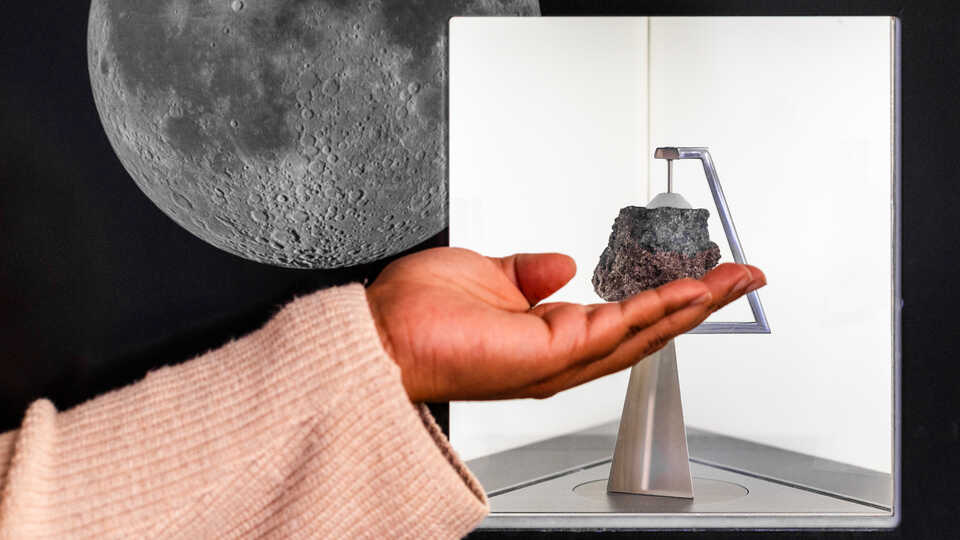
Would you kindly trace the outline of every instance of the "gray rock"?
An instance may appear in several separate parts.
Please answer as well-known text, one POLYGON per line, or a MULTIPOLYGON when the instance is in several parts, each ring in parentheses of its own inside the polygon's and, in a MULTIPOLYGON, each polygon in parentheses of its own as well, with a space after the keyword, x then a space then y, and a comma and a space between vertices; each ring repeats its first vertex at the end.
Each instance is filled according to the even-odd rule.
POLYGON ((671 281, 685 277, 700 278, 718 263, 720 255, 718 246, 710 240, 707 225, 709 213, 706 209, 686 209, 667 207, 650 209, 643 207, 628 206, 622 209, 614 223, 608 244, 601 255, 592 280, 595 290, 600 297, 608 301, 619 301, 645 290, 657 287, 671 281))

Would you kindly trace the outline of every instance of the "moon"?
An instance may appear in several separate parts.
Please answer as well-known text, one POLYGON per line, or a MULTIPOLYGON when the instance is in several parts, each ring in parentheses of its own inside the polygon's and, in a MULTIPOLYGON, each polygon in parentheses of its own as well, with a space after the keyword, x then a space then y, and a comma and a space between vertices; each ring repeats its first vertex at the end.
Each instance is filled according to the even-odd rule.
POLYGON ((338 268, 377 260, 415 246, 447 226, 445 87, 447 20, 453 15, 539 15, 537 0, 92 0, 88 28, 88 63, 93 94, 104 129, 120 161, 143 192, 169 217, 196 236, 221 249, 255 261, 293 268, 338 268))

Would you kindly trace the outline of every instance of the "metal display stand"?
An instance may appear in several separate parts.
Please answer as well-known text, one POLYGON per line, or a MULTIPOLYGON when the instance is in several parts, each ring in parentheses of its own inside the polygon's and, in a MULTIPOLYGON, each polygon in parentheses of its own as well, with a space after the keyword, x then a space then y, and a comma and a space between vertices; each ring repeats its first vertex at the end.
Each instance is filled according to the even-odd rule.
MULTIPOLYGON (((675 342, 671 340, 664 348, 634 365, 631 372, 607 486, 609 492, 675 497, 694 499, 694 485, 691 473, 677 367, 675 342)), ((668 206, 691 208, 684 198, 673 191, 673 159, 700 159, 735 263, 745 264, 746 260, 708 147, 662 147, 656 149, 655 158, 667 160, 668 190, 653 199, 647 208, 668 206)), ((754 318, 754 322, 705 322, 687 333, 694 334, 770 334, 770 329, 758 293, 754 290, 746 295, 754 318)))
POLYGON ((608 493, 606 486, 618 425, 612 422, 468 461, 467 465, 486 489, 492 512, 481 525, 481 529, 648 529, 759 528, 890 527, 896 520, 891 510, 894 499, 894 484, 892 475, 690 427, 687 432, 692 474, 697 495, 695 499, 615 493, 608 493))

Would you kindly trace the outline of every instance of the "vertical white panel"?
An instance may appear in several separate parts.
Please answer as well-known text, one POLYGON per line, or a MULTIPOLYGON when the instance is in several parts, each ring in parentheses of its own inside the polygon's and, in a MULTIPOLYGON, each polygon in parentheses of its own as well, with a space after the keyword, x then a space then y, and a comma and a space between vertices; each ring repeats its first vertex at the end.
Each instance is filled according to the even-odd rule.
MULTIPOLYGON (((645 203, 647 191, 647 22, 645 18, 456 18, 450 24, 450 245, 470 248, 487 255, 500 256, 518 252, 559 251, 573 256, 579 268, 576 278, 550 300, 598 303, 590 279, 620 206, 645 203)), ((531 400, 450 404, 451 441, 467 460, 618 418, 626 385, 625 374, 618 374, 541 401, 531 400)))
MULTIPOLYGON (((650 145, 710 146, 747 258, 765 270, 770 284, 761 293, 774 334, 770 336, 686 336, 677 341, 685 412, 689 425, 888 472, 891 461, 891 116, 890 19, 874 18, 653 18, 650 24, 650 145)), ((680 164, 677 188, 696 206, 712 208, 712 202, 697 161, 680 164)), ((723 245, 719 223, 712 216, 710 236, 723 245)), ((663 176, 659 163, 651 163, 652 182, 663 176)))

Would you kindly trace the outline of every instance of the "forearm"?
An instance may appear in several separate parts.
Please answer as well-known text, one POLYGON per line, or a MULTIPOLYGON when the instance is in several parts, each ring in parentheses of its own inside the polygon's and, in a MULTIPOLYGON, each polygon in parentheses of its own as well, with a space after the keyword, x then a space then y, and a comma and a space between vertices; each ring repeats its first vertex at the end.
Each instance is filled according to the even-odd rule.
MULTIPOLYGON (((434 527, 433 534, 461 535, 485 514, 484 497, 468 472, 455 470, 444 456, 445 440, 435 440, 404 393, 397 367, 384 352, 371 319, 362 288, 356 285, 317 293, 288 305, 261 330, 184 364, 155 371, 140 382, 58 415, 48 401, 33 404, 20 431, 0 436, 0 477, 3 483, 0 531, 31 536, 115 536, 170 535, 206 532, 240 536, 271 531, 284 537, 367 528, 387 519, 402 527, 405 496, 429 508, 415 523, 434 527), (435 494, 437 490, 451 492, 452 500, 435 494)), ((417 534, 411 523, 398 533, 417 534)))

